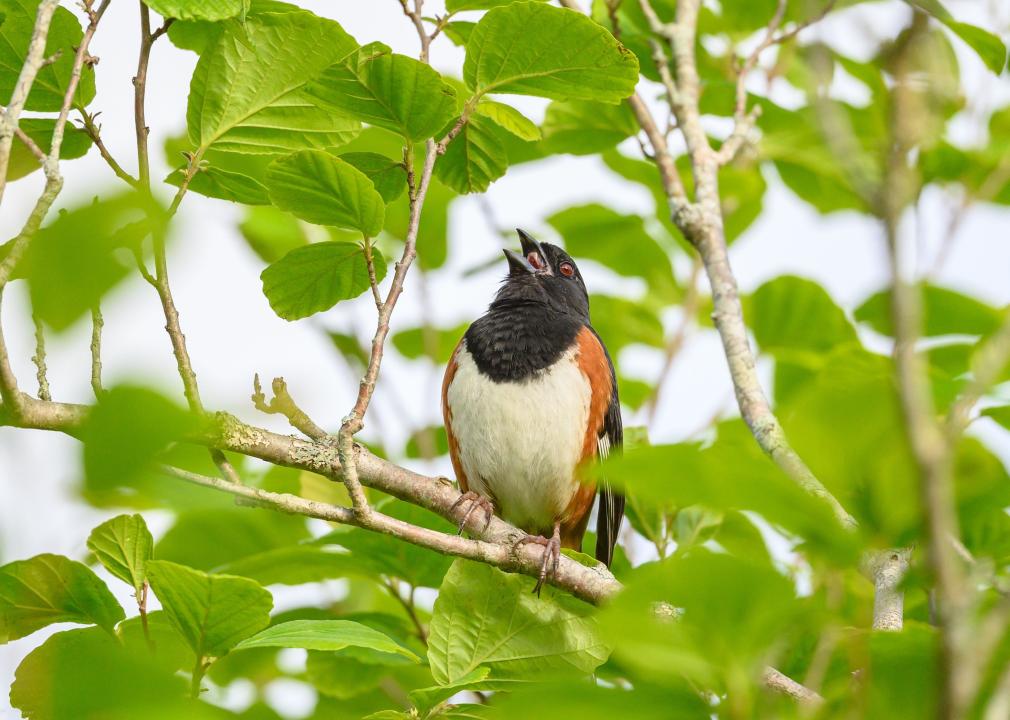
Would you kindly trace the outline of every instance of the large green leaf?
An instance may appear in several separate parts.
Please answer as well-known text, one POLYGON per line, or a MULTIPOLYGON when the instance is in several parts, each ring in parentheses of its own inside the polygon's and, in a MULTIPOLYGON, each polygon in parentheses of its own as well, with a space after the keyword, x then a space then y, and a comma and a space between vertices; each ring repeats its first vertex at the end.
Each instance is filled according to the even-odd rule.
POLYGON ((456 97, 454 89, 444 82, 438 72, 428 65, 406 56, 392 53, 389 48, 376 43, 362 48, 345 59, 330 66, 317 79, 306 84, 307 95, 325 107, 367 123, 394 131, 410 141, 423 141, 439 133, 456 112, 456 97))
POLYGON ((617 42, 611 34, 581 13, 536 2, 518 2, 490 10, 478 23, 469 37, 463 73, 468 87, 482 95, 490 92, 524 94, 563 100, 583 99, 609 103, 616 103, 632 94, 638 79, 638 62, 633 54, 617 42))
POLYGON ((145 4, 159 14, 166 18, 173 18, 181 20, 195 20, 218 21, 238 16, 243 11, 243 7, 248 4, 248 0, 144 0, 145 4))
POLYGON ((133 587, 137 598, 141 596, 146 580, 146 564, 152 558, 153 538, 142 516, 138 514, 117 516, 101 524, 92 531, 87 541, 87 546, 106 569, 115 576, 133 587))
MULTIPOLYGON (((150 718, 166 720, 172 717, 184 717, 200 720, 221 715, 210 715, 207 707, 184 699, 185 682, 155 660, 146 643, 126 648, 112 636, 96 628, 85 628, 56 633, 26 656, 18 667, 10 691, 10 705, 19 709, 24 717, 33 720, 96 720, 100 718, 150 718)), ((159 659, 163 648, 158 645, 159 659)))
POLYGON ((217 572, 251 578, 262 585, 280 584, 285 585, 297 585, 353 576, 374 577, 374 573, 355 557, 348 553, 338 553, 325 548, 307 545, 297 545, 289 547, 283 547, 243 557, 216 568, 217 572))
MULTIPOLYGON (((77 47, 81 44, 83 33, 80 23, 70 10, 64 7, 57 7, 52 19, 46 41, 45 57, 58 56, 55 61, 40 68, 24 108, 29 111, 55 112, 60 110, 70 81, 77 47)), ((6 103, 10 98, 22 68, 33 32, 39 0, 0 0, 0 15, 5 16, 0 26, 0 97, 6 103)), ((95 97, 95 75, 92 65, 84 65, 74 102, 85 107, 95 97)))
POLYGON ((492 676, 541 680, 554 674, 589 674, 606 659, 609 650, 599 636, 588 606, 568 596, 548 590, 540 598, 530 592, 534 580, 521 575, 507 574, 489 565, 458 559, 447 574, 434 605, 434 613, 430 626, 428 657, 433 677, 440 684, 456 683, 482 666, 490 667, 492 676))
POLYGON ((251 248, 264 262, 271 263, 280 259, 289 251, 307 244, 308 240, 298 220, 290 214, 268 205, 267 207, 252 207, 247 210, 245 217, 239 225, 239 230, 251 248))
POLYGON ((304 148, 324 148, 341 145, 357 133, 359 122, 317 107, 303 91, 305 83, 327 67, 355 50, 357 43, 336 23, 302 11, 249 16, 244 23, 236 19, 224 21, 221 31, 201 56, 192 78, 187 115, 189 141, 198 149, 216 148, 255 154, 277 154, 304 148))
POLYGON ((156 560, 148 563, 150 584, 168 616, 198 657, 221 657, 242 640, 265 628, 269 623, 269 614, 273 604, 271 594, 254 582, 244 578, 222 575, 211 575, 167 561, 156 560))
POLYGON ((614 655, 621 665, 631 668, 642 677, 653 682, 682 683, 684 678, 709 688, 733 677, 758 677, 764 665, 769 647, 787 641, 802 612, 795 597, 794 583, 766 563, 755 562, 694 547, 689 553, 637 568, 628 579, 625 590, 601 613, 600 624, 606 636, 614 645, 614 655), (655 612, 660 602, 679 610, 675 618, 655 612))
POLYGON ((270 165, 266 179, 267 188, 275 205, 311 223, 356 229, 367 237, 375 237, 381 231, 385 212, 383 199, 368 176, 343 159, 318 150, 305 150, 277 160, 270 165))
POLYGON ((293 545, 308 538, 309 534, 303 517, 276 513, 271 510, 229 507, 186 510, 179 513, 174 523, 160 539, 155 548, 155 554, 159 559, 168 560, 200 570, 215 571, 221 566, 249 556, 293 545))
POLYGON ((782 350, 806 350, 814 352, 829 351, 839 344, 857 341, 856 333, 842 311, 821 286, 809 280, 787 275, 778 277, 761 285, 749 299, 748 320, 758 344, 764 352, 775 353, 782 350))
POLYGON ((464 324, 451 328, 444 329, 438 328, 413 328, 400 331, 394 334, 391 339, 398 352, 410 359, 417 359, 427 356, 439 364, 446 363, 468 327, 464 324))
POLYGON ((606 344, 611 353, 615 354, 628 345, 641 344, 660 349, 665 346, 662 322, 656 311, 644 303, 614 296, 592 294, 590 298, 592 324, 606 344))
POLYGON ((705 700, 687 687, 672 689, 660 689, 647 685, 630 689, 585 683, 559 682, 530 683, 514 688, 496 704, 503 717, 516 718, 549 717, 567 717, 582 720, 611 720, 622 717, 633 717, 637 720, 706 720, 712 717, 711 708, 705 700))
POLYGON ((623 215, 598 203, 567 208, 549 217, 548 221, 563 238, 568 252, 578 258, 589 258, 624 276, 643 278, 661 300, 670 301, 677 297, 677 287, 670 260, 665 250, 646 231, 641 217, 634 215, 623 215))
POLYGON ((937 19, 974 50, 990 70, 998 75, 1003 71, 1006 65, 1007 55, 1006 47, 997 35, 977 26, 957 21, 939 0, 905 0, 911 5, 926 12, 937 19))
POLYGON ((340 158, 359 170, 370 179, 384 202, 388 204, 401 196, 407 187, 407 176, 402 160, 396 160, 379 153, 365 152, 350 152, 340 155, 340 158))
MULTIPOLYGON (((388 536, 356 528, 341 528, 317 540, 318 544, 335 544, 346 548, 363 566, 371 568, 374 573, 399 578, 412 585, 423 587, 439 587, 452 561, 448 556, 388 536)), ((454 533, 457 529, 441 517, 415 505, 397 500, 388 500, 375 506, 382 512, 405 522, 445 533, 454 533)))
POLYGON ((505 174, 508 164, 508 155, 498 135, 501 131, 496 123, 483 116, 473 115, 463 127, 461 132, 450 143, 445 153, 435 164, 435 174, 445 185, 462 194, 486 191, 491 183, 505 174))
POLYGON ((919 623, 908 623, 901 632, 874 632, 869 637, 868 698, 867 717, 922 718, 936 716, 939 705, 940 643, 936 629, 919 623))
MULTIPOLYGON (((999 310, 972 297, 947 288, 928 284, 922 287, 923 319, 922 335, 929 337, 948 335, 986 335, 1000 326, 1002 316, 999 310)), ((890 291, 884 290, 876 293, 861 304, 853 314, 857 321, 868 323, 873 329, 885 335, 893 335, 890 291)))
MULTIPOLYGON (((257 180, 250 176, 216 167, 203 168, 193 176, 188 185, 189 190, 209 197, 231 201, 247 205, 269 205, 271 201, 266 188, 257 180)), ((177 169, 165 178, 166 183, 178 187, 182 185, 185 175, 185 169, 177 169)))
POLYGON ((157 455, 171 443, 180 439, 189 431, 196 427, 196 419, 168 400, 148 389, 122 385, 111 388, 101 396, 98 403, 89 414, 81 432, 86 487, 94 491, 131 485, 141 478, 157 455))
POLYGON ((543 125, 544 147, 551 152, 584 155, 597 153, 614 147, 622 141, 638 132, 639 127, 628 104, 614 105, 590 101, 579 101, 559 102, 555 101, 548 106, 543 125))
POLYGON ((490 119, 497 125, 519 139, 530 142, 541 140, 541 131, 532 121, 510 105, 486 99, 480 101, 475 112, 490 119))
MULTIPOLYGON (((313 244, 293 250, 261 272, 264 293, 278 316, 288 320, 297 320, 331 308, 339 301, 356 297, 370 288, 367 264, 362 247, 354 243, 332 241, 313 244)), ((376 279, 381 281, 387 271, 385 261, 378 249, 372 248, 376 279)))
POLYGON ((293 620, 270 627, 242 641, 235 646, 236 650, 260 647, 273 647, 296 648, 324 651, 335 651, 350 647, 366 648, 383 653, 396 654, 418 662, 416 655, 381 632, 361 623, 347 620, 293 620))
MULTIPOLYGON (((37 158, 19 138, 15 138, 12 145, 7 177, 8 181, 19 179, 41 168, 37 158)), ((60 160, 83 158, 93 143, 87 133, 69 124, 65 128, 64 136, 60 151, 60 160)), ((35 142, 43 152, 48 153, 50 149, 55 120, 38 118, 20 118, 18 127, 35 142)))
POLYGON ((27 279, 34 313, 54 330, 63 331, 90 312, 104 294, 126 277, 132 264, 113 251, 132 244, 131 232, 139 227, 139 234, 146 233, 148 212, 158 212, 132 193, 98 200, 63 212, 36 234, 16 271, 27 279), (81 233, 81 228, 88 228, 88 233, 81 233))
POLYGON ((117 623, 125 617, 123 610, 106 586, 87 566, 59 555, 42 554, 27 560, 13 562, 0 567, 0 644, 29 635, 37 630, 53 623, 66 622, 97 625, 111 633, 117 623))
POLYGON ((445 6, 448 12, 453 13, 469 10, 485 10, 510 4, 517 0, 446 0, 445 6))

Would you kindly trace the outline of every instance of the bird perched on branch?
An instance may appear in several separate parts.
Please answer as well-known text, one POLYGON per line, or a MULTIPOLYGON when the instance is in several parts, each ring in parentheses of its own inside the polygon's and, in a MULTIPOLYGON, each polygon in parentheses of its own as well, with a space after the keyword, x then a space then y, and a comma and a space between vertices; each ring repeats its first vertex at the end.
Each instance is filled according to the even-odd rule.
POLYGON ((556 571, 562 547, 580 549, 598 488, 600 497, 595 557, 610 566, 624 510, 624 498, 603 480, 598 486, 583 469, 621 446, 623 433, 614 367, 603 343, 590 324, 589 299, 583 278, 571 257, 555 245, 540 243, 519 229, 523 255, 505 249, 509 272, 488 311, 468 328, 449 361, 442 386, 442 407, 451 460, 462 491, 460 532, 478 507, 485 513, 485 528, 494 511, 529 534, 519 541, 544 545, 544 557, 535 590, 538 594, 548 574, 556 571))

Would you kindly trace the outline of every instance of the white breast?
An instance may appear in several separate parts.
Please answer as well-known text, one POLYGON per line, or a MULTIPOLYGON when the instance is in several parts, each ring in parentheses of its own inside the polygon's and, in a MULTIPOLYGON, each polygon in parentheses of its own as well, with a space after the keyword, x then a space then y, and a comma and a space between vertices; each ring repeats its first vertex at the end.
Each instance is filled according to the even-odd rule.
POLYGON ((447 390, 446 400, 451 414, 451 426, 459 448, 459 457, 471 490, 494 499, 497 512, 508 521, 531 532, 549 532, 579 486, 574 471, 581 457, 590 406, 591 390, 588 380, 578 367, 575 350, 566 353, 555 364, 528 380, 496 383, 481 373, 463 344, 456 354, 457 370, 447 390))

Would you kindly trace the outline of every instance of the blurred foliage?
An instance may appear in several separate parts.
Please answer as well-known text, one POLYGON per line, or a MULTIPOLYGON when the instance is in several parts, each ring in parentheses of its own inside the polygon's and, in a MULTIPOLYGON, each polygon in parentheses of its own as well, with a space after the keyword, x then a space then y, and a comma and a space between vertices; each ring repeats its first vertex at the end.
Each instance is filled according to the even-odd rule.
MULTIPOLYGON (((157 511, 157 541, 140 514, 114 514, 92 531, 82 562, 50 553, 0 566, 0 643, 51 631, 22 661, 10 692, 11 704, 31 719, 285 718, 274 683, 302 683, 318 696, 310 718, 788 718, 923 718, 936 716, 940 652, 931 614, 919 472, 908 445, 895 377, 890 286, 848 306, 811 278, 771 276, 742 298, 749 331, 772 378, 771 396, 790 442, 859 524, 853 533, 762 455, 743 421, 718 410, 711 421, 673 442, 649 444, 661 392, 686 341, 714 341, 711 299, 691 269, 695 252, 675 228, 655 164, 640 151, 636 117, 622 100, 635 91, 662 101, 649 21, 636 0, 593 0, 588 18, 540 1, 447 0, 445 17, 423 19, 466 53, 464 62, 446 74, 292 4, 270 0, 144 0, 153 11, 174 19, 167 39, 197 56, 182 135, 166 142, 169 187, 189 182, 188 191, 240 206, 236 226, 262 270, 263 294, 277 315, 292 322, 311 317, 354 374, 366 365, 371 335, 352 324, 356 304, 371 305, 366 251, 381 283, 408 235, 410 202, 429 141, 445 138, 465 112, 469 119, 438 159, 421 216, 412 279, 422 294, 410 325, 395 325, 385 352, 427 374, 447 363, 478 307, 435 317, 425 285, 461 280, 450 250, 472 237, 455 225, 458 210, 490 202, 477 196, 521 164, 529 171, 567 154, 598 165, 641 196, 633 211, 592 192, 543 218, 544 238, 559 242, 591 273, 592 321, 615 359, 626 428, 625 450, 598 469, 626 492, 629 541, 617 549, 613 570, 626 589, 599 609, 550 588, 534 597, 532 579, 445 556, 389 536, 233 504, 225 495, 160 478, 159 463, 216 475, 205 451, 184 442, 202 421, 156 389, 133 383, 106 388, 81 425, 80 495, 95 507, 157 511), (859 567, 867 550, 916 547, 906 585, 906 627, 895 633, 869 631, 873 594, 859 567), (815 686, 826 702, 813 709, 767 691, 760 680, 768 664, 815 686), (249 707, 240 712, 219 707, 235 685, 250 691, 249 707), (125 612, 106 580, 124 582, 135 600, 125 612), (542 98, 543 112, 516 108, 514 94, 542 98), (292 662, 288 648, 307 651, 305 663, 292 662)), ((914 123, 907 132, 916 181, 906 211, 928 193, 951 200, 949 246, 964 212, 980 202, 1010 206, 1010 106, 980 118, 979 141, 965 142, 964 125, 979 111, 965 94, 972 68, 1006 77, 1006 49, 996 33, 957 20, 940 0, 907 0, 930 18, 924 32, 884 34, 856 58, 839 38, 803 33, 769 51, 745 100, 761 109, 752 143, 718 174, 726 240, 757 242, 770 188, 784 188, 815 212, 881 215, 879 187, 892 151, 896 56, 907 61, 914 123)), ((14 270, 45 330, 67 331, 129 277, 149 238, 166 239, 165 211, 144 194, 103 192, 68 205, 46 223, 14 270)), ((1010 475, 992 447, 969 435, 952 454, 957 519, 986 601, 996 605, 1010 584, 1010 475)), ((916 286, 923 303, 921 358, 928 369, 936 412, 944 417, 979 367, 982 346, 1006 322, 1008 310, 932 279, 916 286)), ((702 111, 717 144, 735 110, 737 42, 751 48, 780 7, 775 0, 723 0, 701 7, 697 52, 702 111)), ((82 29, 74 13, 59 7, 21 129, 46 152, 82 29)), ((229 458, 249 485, 346 506, 344 487, 318 475, 229 458)), ((38 0, 0 0, 0 96, 10 97, 31 35, 38 0)), ((444 462, 449 443, 440 424, 397 408, 407 432, 371 444, 383 457, 444 462)), ((450 535, 456 527, 426 510, 374 492, 375 509, 399 520, 450 535)), ((984 396, 980 424, 1010 432, 1010 406, 999 386, 984 396)), ((1005 637, 985 670, 979 703, 995 692, 1010 656, 1005 637)), ((819 16, 828 0, 790 0, 783 5, 785 26, 819 16)), ((40 168, 26 145, 15 138, 7 178, 29 177, 40 168)), ((66 162, 93 151, 90 137, 70 125, 60 155, 66 162)), ((74 106, 83 111, 96 96, 95 66, 86 63, 74 106)), ((695 183, 689 160, 673 142, 676 169, 689 192, 695 183)), ((489 283, 505 269, 498 257, 472 270, 489 283)), ((652 0, 661 22, 674 20, 674 0, 652 0)), ((495 240, 516 244, 497 224, 488 214, 495 240)))

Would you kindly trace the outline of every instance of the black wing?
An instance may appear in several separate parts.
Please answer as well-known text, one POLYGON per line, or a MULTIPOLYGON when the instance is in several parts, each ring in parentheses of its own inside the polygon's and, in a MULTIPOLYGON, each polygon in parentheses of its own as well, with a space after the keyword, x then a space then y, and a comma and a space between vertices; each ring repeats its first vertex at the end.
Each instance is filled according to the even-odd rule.
MULTIPOLYGON (((599 501, 597 525, 596 559, 610 566, 613 558, 614 548, 617 542, 624 513, 625 499, 623 495, 615 490, 604 476, 600 482, 599 501)), ((605 346, 597 333, 593 330, 605 352, 610 369, 612 392, 604 423, 598 439, 598 457, 602 460, 612 453, 619 453, 623 444, 623 430, 616 376, 613 363, 605 346)))

